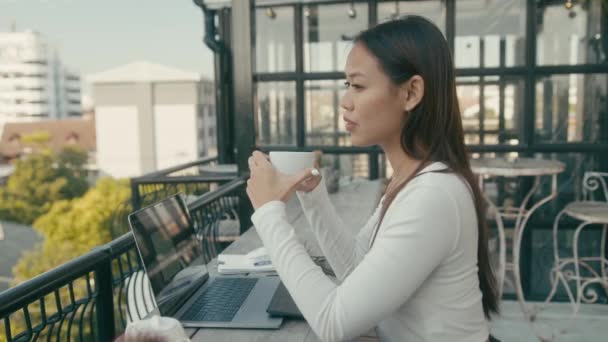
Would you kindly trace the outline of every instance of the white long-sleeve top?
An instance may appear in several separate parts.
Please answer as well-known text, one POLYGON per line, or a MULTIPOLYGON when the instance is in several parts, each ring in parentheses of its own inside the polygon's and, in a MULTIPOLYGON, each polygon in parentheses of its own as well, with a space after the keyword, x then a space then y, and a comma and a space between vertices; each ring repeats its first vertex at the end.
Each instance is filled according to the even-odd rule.
POLYGON ((369 248, 370 239, 379 219, 380 205, 356 237, 343 222, 330 201, 326 188, 322 184, 309 193, 298 193, 302 207, 323 252, 338 278, 339 285, 333 281, 312 261, 287 220, 284 202, 270 201, 255 211, 252 220, 278 274, 308 323, 322 341, 340 341, 354 338, 375 327, 381 342, 449 341, 454 342, 483 342, 488 338, 488 324, 483 314, 481 293, 478 282, 477 253, 478 228, 473 200, 468 186, 464 180, 452 173, 428 172, 446 169, 443 163, 433 163, 421 171, 396 197, 386 213, 373 246, 369 248))

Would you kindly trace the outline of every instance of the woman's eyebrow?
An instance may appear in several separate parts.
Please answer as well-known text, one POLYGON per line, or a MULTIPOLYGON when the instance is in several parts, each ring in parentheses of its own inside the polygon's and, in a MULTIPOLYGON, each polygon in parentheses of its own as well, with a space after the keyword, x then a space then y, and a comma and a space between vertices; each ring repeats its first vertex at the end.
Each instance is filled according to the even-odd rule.
POLYGON ((363 73, 356 71, 354 72, 353 72, 349 74, 350 73, 345 73, 346 78, 353 78, 357 76, 361 76, 364 77, 365 75, 363 73))

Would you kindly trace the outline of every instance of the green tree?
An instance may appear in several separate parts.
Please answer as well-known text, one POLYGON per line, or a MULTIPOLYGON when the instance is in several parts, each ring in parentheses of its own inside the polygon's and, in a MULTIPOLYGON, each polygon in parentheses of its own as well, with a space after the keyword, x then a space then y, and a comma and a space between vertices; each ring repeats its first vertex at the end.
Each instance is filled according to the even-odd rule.
POLYGON ((50 133, 46 131, 37 131, 22 137, 21 141, 24 145, 28 145, 38 149, 46 149, 48 144, 51 139, 50 133))
MULTIPOLYGON (((73 147, 68 147, 56 154, 47 148, 37 148, 34 152, 16 161, 14 173, 9 177, 6 185, 0 189, 0 219, 8 220, 26 224, 30 224, 40 216, 48 211, 54 202, 78 197, 85 193, 88 187, 85 167, 87 159, 87 153, 73 147)), ((36 133, 23 138, 26 143, 40 147, 48 141, 48 134, 36 133)))
MULTIPOLYGON (((14 283, 19 283, 51 269, 88 252, 95 247, 111 241, 112 226, 116 208, 130 199, 130 189, 128 180, 116 180, 109 178, 103 178, 98 181, 95 186, 88 190, 82 197, 69 200, 60 200, 53 203, 48 212, 36 219, 32 226, 44 237, 43 243, 31 251, 25 253, 13 269, 14 283)), ((78 340, 79 329, 76 327, 81 320, 86 323, 82 327, 85 340, 89 340, 91 331, 88 326, 90 311, 83 316, 78 315, 70 333, 73 340, 78 340)), ((86 298, 87 293, 85 280, 81 278, 73 282, 73 292, 76 300, 86 298)), ((14 315, 11 322, 12 332, 16 334, 25 330, 26 323, 20 315, 14 315)), ((45 298, 45 309, 48 315, 58 312, 55 297, 51 294, 45 298)), ((41 312, 39 302, 34 302, 28 308, 33 322, 39 322, 41 318, 41 312)), ((59 290, 63 308, 70 302, 68 292, 65 286, 59 290)), ((62 329, 62 336, 66 338, 69 324, 63 324, 62 329)), ((43 339, 49 332, 48 328, 40 334, 43 339)), ((0 331, 0 342, 2 342, 2 335, 0 331)))
POLYGON ((82 197, 71 200, 60 200, 54 203, 48 212, 41 216, 34 222, 33 226, 44 238, 42 245, 32 251, 25 253, 13 270, 15 281, 20 282, 26 280, 72 259, 88 252, 95 247, 111 241, 112 219, 118 205, 130 199, 130 188, 127 180, 116 180, 109 178, 103 178, 82 197))

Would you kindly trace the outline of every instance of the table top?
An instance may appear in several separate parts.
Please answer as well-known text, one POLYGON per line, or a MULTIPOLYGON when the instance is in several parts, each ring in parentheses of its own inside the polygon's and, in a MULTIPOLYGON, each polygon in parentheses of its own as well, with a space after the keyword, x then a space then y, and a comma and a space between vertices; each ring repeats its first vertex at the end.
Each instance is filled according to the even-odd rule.
POLYGON ((525 176, 531 176, 554 175, 563 172, 565 168, 565 164, 560 161, 530 158, 517 158, 513 159, 497 158, 482 158, 471 160, 471 167, 474 173, 483 175, 494 176, 504 176, 508 177, 525 176))
POLYGON ((236 164, 212 164, 210 165, 202 165, 198 168, 206 174, 221 175, 236 175, 238 172, 238 168, 236 164))
MULTIPOLYGON (((302 320, 285 320, 279 330, 224 329, 187 329, 193 342, 220 341, 275 341, 318 342, 319 340, 306 322, 302 320)), ((346 224, 356 232, 362 227, 377 206, 382 194, 383 186, 381 181, 363 181, 349 184, 343 187, 336 193, 330 195, 331 200, 346 224)), ((288 220, 293 226, 296 234, 301 242, 302 240, 311 255, 321 255, 320 249, 315 239, 296 197, 295 196, 287 202, 287 212, 288 220)), ((251 228, 226 249, 225 252, 235 254, 244 254, 263 245, 255 229, 251 228)), ((208 270, 211 276, 217 276, 217 262, 215 258, 208 265, 208 270)), ((356 341, 376 341, 372 332, 361 337, 356 341)))

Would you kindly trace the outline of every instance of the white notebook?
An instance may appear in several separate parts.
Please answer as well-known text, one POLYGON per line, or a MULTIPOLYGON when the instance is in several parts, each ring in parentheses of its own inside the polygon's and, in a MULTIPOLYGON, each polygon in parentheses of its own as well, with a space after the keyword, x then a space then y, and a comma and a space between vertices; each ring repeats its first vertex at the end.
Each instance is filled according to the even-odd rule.
POLYGON ((245 255, 239 254, 222 254, 218 255, 218 273, 223 274, 261 273, 276 273, 273 265, 272 264, 265 248, 261 246, 261 248, 256 249, 245 255))

